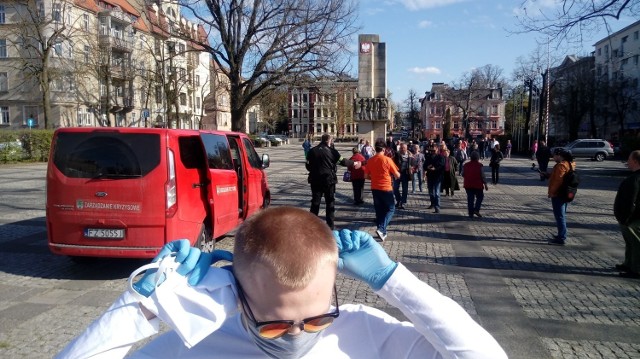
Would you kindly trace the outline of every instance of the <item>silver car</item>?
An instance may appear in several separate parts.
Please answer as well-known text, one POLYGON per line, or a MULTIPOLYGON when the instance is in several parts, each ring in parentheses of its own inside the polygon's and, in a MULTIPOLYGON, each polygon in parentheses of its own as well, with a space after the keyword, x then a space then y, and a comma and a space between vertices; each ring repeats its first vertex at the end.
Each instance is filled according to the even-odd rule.
MULTIPOLYGON (((573 157, 583 157, 595 159, 597 161, 602 161, 609 157, 614 157, 614 152, 613 145, 608 141, 601 139, 579 139, 561 147, 572 152, 573 157)), ((550 153, 553 153, 554 148, 552 148, 550 153)))

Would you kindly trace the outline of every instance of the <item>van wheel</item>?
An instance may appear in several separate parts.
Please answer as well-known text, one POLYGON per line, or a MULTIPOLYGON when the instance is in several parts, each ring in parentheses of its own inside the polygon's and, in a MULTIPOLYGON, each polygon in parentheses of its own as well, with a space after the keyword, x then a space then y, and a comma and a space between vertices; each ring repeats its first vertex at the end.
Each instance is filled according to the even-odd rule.
POLYGON ((211 231, 204 223, 201 227, 201 230, 197 238, 196 243, 196 247, 200 249, 205 253, 212 253, 215 249, 215 241, 212 237, 211 231))
POLYGON ((604 153, 597 153, 595 156, 595 160, 599 162, 601 162, 605 160, 606 156, 604 153))

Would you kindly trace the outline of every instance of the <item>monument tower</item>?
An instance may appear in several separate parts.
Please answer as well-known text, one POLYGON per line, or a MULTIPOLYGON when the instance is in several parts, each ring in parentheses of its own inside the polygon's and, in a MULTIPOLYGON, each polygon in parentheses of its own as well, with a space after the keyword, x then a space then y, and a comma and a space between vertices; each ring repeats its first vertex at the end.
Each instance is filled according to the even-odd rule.
POLYGON ((358 123, 358 132, 372 143, 377 139, 386 137, 387 130, 386 126, 390 115, 389 103, 386 97, 387 93, 386 80, 386 44, 379 41, 379 35, 369 34, 360 34, 358 39, 359 41, 358 76, 358 89, 357 96, 354 100, 354 110, 355 114, 354 118, 358 123))

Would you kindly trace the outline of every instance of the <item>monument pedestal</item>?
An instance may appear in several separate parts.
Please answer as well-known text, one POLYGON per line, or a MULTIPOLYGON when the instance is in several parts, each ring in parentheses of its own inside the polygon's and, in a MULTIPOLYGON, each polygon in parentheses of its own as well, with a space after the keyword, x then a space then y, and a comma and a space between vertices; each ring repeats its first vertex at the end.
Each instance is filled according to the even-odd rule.
POLYGON ((358 124, 358 133, 372 144, 378 139, 385 139, 387 132, 387 123, 392 116, 387 98, 386 77, 386 43, 380 42, 379 35, 369 34, 359 34, 359 40, 358 93, 354 101, 354 117, 358 124))

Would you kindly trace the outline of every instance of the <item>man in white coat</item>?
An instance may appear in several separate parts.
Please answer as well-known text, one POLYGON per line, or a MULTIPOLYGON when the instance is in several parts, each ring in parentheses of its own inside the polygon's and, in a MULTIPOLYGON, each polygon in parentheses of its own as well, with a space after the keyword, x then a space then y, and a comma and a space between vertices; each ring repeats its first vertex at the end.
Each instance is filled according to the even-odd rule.
MULTIPOLYGON (((233 276, 229 274, 231 286, 218 286, 218 290, 232 289, 236 299, 217 320, 214 329, 196 342, 174 328, 130 356, 134 358, 196 358, 433 358, 506 358, 506 354, 492 336, 475 322, 462 307, 417 278, 401 264, 392 261, 381 246, 367 232, 344 230, 331 232, 326 224, 316 216, 306 211, 291 207, 277 207, 261 211, 242 224, 236 234, 233 263, 233 276), (391 305, 401 310, 411 322, 401 322, 380 310, 363 305, 337 304, 335 284, 337 271, 365 282, 391 305)), ((127 292, 101 317, 59 354, 58 358, 113 358, 124 357, 133 343, 157 332, 158 321, 145 306, 153 306, 159 303, 144 304, 127 292)), ((184 261, 182 270, 194 268, 193 261, 199 253, 196 249, 178 249, 178 261, 184 261)), ((201 282, 207 281, 225 271, 219 268, 210 268, 201 282)), ((139 289, 147 287, 148 275, 136 284, 139 289)), ((199 281, 201 273, 194 269, 190 282, 199 281)), ((211 258, 202 255, 199 262, 211 263, 211 258)), ((143 291, 151 299, 156 294, 143 291)), ((216 288, 209 292, 215 298, 216 288)), ((181 311, 174 307, 164 309, 181 311)))

